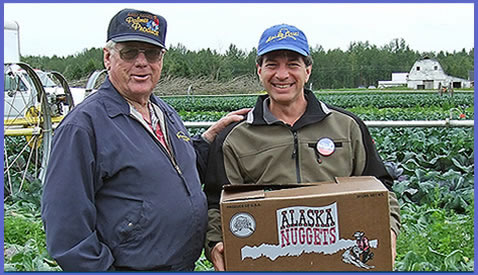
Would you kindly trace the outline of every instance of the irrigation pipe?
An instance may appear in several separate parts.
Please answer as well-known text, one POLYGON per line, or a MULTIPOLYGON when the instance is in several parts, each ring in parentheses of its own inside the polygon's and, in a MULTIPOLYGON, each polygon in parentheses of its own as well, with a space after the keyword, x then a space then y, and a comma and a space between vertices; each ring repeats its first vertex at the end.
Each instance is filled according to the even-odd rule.
MULTIPOLYGON (((448 119, 444 120, 435 120, 431 121, 421 120, 416 120, 408 121, 410 120, 394 121, 364 121, 367 126, 370 127, 384 128, 385 127, 474 127, 474 120, 453 120, 448 119)), ((188 128, 207 128, 211 126, 214 122, 184 122, 185 126, 188 128)))
MULTIPOLYGON (((474 120, 453 120, 445 119, 447 120, 421 121, 423 120, 405 121, 364 121, 367 126, 370 127, 382 128, 389 127, 395 128, 400 127, 474 127, 474 120)), ((37 128, 14 128, 4 127, 4 136, 28 136, 37 135, 41 134, 41 130, 37 128)), ((187 128, 208 128, 215 122, 183 122, 187 128)), ((58 124, 53 124, 53 129, 57 128, 58 124)))

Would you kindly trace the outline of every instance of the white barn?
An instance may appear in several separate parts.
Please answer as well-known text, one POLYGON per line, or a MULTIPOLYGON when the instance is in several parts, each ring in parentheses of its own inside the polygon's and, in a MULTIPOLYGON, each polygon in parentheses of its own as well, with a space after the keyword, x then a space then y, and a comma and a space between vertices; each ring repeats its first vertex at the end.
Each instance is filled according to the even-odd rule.
POLYGON ((399 86, 407 86, 408 77, 409 73, 392 73, 392 80, 390 80, 378 81, 378 88, 396 87, 399 86))
POLYGON ((415 62, 410 71, 408 75, 407 83, 407 87, 413 89, 437 89, 440 87, 447 86, 447 87, 451 84, 453 88, 471 88, 471 81, 464 79, 447 75, 438 61, 434 59, 428 57, 424 57, 424 58, 415 62))

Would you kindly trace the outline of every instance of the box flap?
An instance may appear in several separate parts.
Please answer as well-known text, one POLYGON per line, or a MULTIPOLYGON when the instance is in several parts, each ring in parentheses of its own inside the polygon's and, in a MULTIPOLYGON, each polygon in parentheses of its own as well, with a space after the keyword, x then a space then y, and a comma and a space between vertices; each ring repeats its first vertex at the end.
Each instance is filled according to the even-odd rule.
POLYGON ((310 189, 310 192, 315 192, 317 196, 321 196, 322 194, 326 196, 343 194, 352 193, 356 193, 379 192, 388 191, 381 181, 372 176, 358 176, 354 177, 336 177, 337 184, 323 184, 317 185, 314 189, 310 189))
POLYGON ((305 186, 310 185, 316 185, 320 183, 306 183, 302 184, 294 183, 288 183, 286 184, 227 184, 223 186, 223 190, 227 191, 228 192, 243 192, 257 190, 276 190, 288 188, 293 188, 305 186))
POLYGON ((381 183, 380 181, 373 176, 357 176, 353 177, 337 177, 335 178, 337 183, 351 183, 364 182, 368 183, 372 182, 376 182, 381 183))
POLYGON ((267 192, 275 192, 276 190, 293 189, 302 187, 307 186, 315 186, 319 183, 309 183, 303 184, 291 183, 286 184, 237 184, 232 184, 224 185, 221 197, 221 202, 231 201, 238 200, 257 199, 266 197, 265 194, 267 192))
POLYGON ((229 191, 223 190, 221 196, 221 200, 220 198, 221 203, 224 202, 239 200, 256 199, 264 198, 264 191, 265 190, 261 189, 259 190, 255 190, 240 192, 229 191))
POLYGON ((361 188, 360 187, 360 191, 388 191, 388 189, 384 186, 382 182, 375 177, 373 176, 358 176, 354 177, 336 177, 336 182, 340 185, 344 187, 344 189, 352 189, 351 191, 357 190, 356 189, 357 184, 359 184, 361 188))
POLYGON ((326 196, 350 193, 357 193, 383 191, 389 191, 379 180, 372 176, 357 176, 355 177, 336 177, 336 182, 322 182, 298 184, 254 184, 224 185, 221 198, 221 202, 227 202, 241 200, 246 200, 268 198, 292 198, 312 196, 326 196))
POLYGON ((335 186, 338 184, 334 182, 318 182, 316 183, 300 184, 297 188, 289 189, 291 188, 277 190, 265 193, 265 197, 268 198, 292 197, 304 197, 310 195, 316 195, 321 192, 314 191, 317 189, 321 190, 323 189, 321 189, 323 185, 330 185, 335 186))

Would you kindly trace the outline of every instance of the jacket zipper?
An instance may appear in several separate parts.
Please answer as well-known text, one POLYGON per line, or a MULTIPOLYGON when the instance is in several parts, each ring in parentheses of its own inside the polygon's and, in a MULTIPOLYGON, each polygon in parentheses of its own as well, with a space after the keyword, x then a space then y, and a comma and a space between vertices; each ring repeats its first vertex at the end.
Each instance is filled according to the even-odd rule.
MULTIPOLYGON (((171 162, 182 180, 186 190, 189 196, 193 195, 192 194, 192 193, 183 174, 181 169, 177 163, 174 152, 174 146, 172 142, 170 143, 171 151, 170 158, 171 162)), ((174 124, 174 122, 169 116, 169 112, 168 114, 165 110, 164 115, 165 119, 170 122, 169 123, 165 123, 166 131, 165 135, 168 135, 168 139, 171 140, 169 133, 170 133, 168 126, 170 124, 174 124)), ((160 143, 158 146, 163 147, 160 143)), ((164 148, 161 149, 165 150, 164 148)))
POLYGON ((293 130, 291 130, 293 134, 294 140, 294 149, 292 155, 292 159, 295 159, 296 173, 297 183, 301 183, 301 179, 299 161, 299 147, 298 140, 297 131, 293 130))
MULTIPOLYGON (((165 154, 169 156, 168 158, 182 180, 185 188, 189 196, 192 194, 190 189, 183 174, 181 169, 177 163, 175 156, 173 152, 174 150, 173 145, 174 144, 170 143, 170 149, 171 153, 168 153, 166 149, 160 142, 160 141, 155 138, 154 139, 157 144, 165 154)), ((165 133, 163 134, 168 135, 168 139, 171 140, 169 134, 169 130, 170 129, 166 129, 165 133)), ((166 128, 167 128, 167 124, 166 123, 166 128)))
MULTIPOLYGON (((181 169, 177 163, 173 153, 174 149, 172 144, 170 144, 171 148, 171 152, 167 152, 167 150, 160 142, 155 136, 148 131, 149 134, 154 136, 152 136, 155 142, 158 146, 168 157, 168 158, 182 180, 184 184, 189 196, 191 196, 191 192, 188 186, 184 177, 181 169)), ((169 135, 169 131, 167 128, 164 134, 165 136, 168 135, 168 139, 170 140, 169 135)), ((134 115, 130 114, 129 116, 136 120, 138 120, 134 115)), ((138 122, 142 125, 144 126, 139 120, 138 122)))

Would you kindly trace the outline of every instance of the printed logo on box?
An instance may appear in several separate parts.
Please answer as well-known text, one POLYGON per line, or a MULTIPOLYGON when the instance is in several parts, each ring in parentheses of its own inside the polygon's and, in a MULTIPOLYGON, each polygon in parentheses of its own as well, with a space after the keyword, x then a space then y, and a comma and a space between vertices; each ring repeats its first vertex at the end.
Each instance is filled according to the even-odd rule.
POLYGON ((279 238, 281 248, 287 247, 310 246, 312 245, 317 246, 332 245, 337 243, 338 239, 338 235, 337 210, 336 203, 331 204, 331 205, 323 207, 303 207, 299 206, 283 208, 276 211, 277 215, 279 238))
MULTIPOLYGON (((372 260, 374 255, 370 248, 378 248, 378 240, 373 240, 369 241, 364 232, 356 231, 353 235, 354 239, 340 239, 337 206, 335 202, 329 205, 318 207, 298 206, 276 209, 278 240, 278 244, 263 244, 251 247, 246 245, 241 250, 242 260, 249 258, 256 259, 260 257, 267 257, 273 261, 282 256, 299 256, 304 253, 321 253, 331 255, 343 250, 342 259, 344 263, 352 264, 360 268, 369 269, 374 267, 365 263, 372 260)), ((233 228, 238 232, 242 232, 241 234, 252 231, 249 236, 255 231, 255 222, 252 216, 246 213, 238 213, 231 218, 230 227, 234 235, 241 236, 234 232, 233 228), (254 221, 252 224, 250 220, 254 221)))
POLYGON ((255 220, 249 213, 241 212, 242 213, 237 213, 231 218, 230 223, 230 230, 236 237, 240 237, 243 238, 248 237, 253 234, 256 228, 256 224, 255 220))

